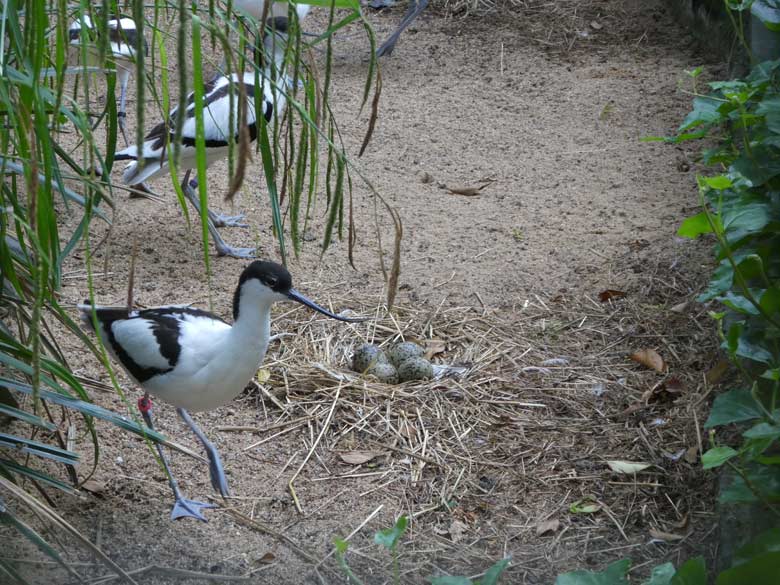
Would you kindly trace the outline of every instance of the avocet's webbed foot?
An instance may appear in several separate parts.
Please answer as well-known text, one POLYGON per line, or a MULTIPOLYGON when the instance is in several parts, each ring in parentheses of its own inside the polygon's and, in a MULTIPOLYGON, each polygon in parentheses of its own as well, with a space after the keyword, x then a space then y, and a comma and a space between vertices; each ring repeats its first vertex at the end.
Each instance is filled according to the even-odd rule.
POLYGON ((209 210, 209 215, 215 227, 226 227, 231 228, 235 227, 240 228, 244 228, 249 227, 247 223, 242 223, 246 216, 242 213, 232 216, 221 213, 216 213, 209 210))
POLYGON ((222 241, 215 240, 215 245, 218 256, 227 256, 240 259, 252 259, 256 257, 256 248, 249 248, 233 247, 226 244, 222 241))
POLYGON ((159 197, 159 195, 150 188, 145 182, 143 182, 130 186, 129 198, 143 198, 146 196, 143 194, 148 194, 155 197, 159 197))
POLYGON ((205 522, 209 521, 202 515, 201 511, 207 509, 213 509, 218 507, 217 505, 209 503, 205 503, 187 499, 185 498, 181 498, 176 500, 173 508, 171 512, 171 519, 176 520, 182 518, 193 518, 205 522))

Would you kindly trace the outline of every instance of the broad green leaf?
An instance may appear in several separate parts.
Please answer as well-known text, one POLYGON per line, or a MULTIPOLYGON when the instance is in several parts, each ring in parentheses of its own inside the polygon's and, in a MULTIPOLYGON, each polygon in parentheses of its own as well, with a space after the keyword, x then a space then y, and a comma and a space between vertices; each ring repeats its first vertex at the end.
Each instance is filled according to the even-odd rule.
POLYGON ((758 535, 750 542, 738 550, 734 555, 732 565, 735 566, 746 563, 751 559, 762 554, 773 552, 780 552, 780 527, 776 527, 765 531, 758 535))
POLYGON ((696 557, 688 560, 680 567, 671 581, 671 585, 707 585, 708 582, 707 577, 705 561, 702 557, 696 557))
POLYGON ((755 0, 751 6, 751 13, 759 19, 767 29, 776 32, 780 31, 780 10, 777 6, 773 6, 772 3, 764 0, 755 0))
POLYGON ((649 580, 645 581, 642 585, 670 585, 671 581, 675 574, 676 570, 671 562, 668 562, 654 567, 651 573, 649 580))
POLYGON ((730 484, 721 491, 719 501, 723 503, 731 503, 735 502, 748 503, 756 502, 766 499, 778 502, 780 493, 780 466, 752 465, 745 469, 751 487, 758 490, 762 497, 758 497, 744 481, 741 476, 735 476, 730 484))
POLYGON ((735 205, 725 208, 722 213, 722 217, 723 227, 730 242, 735 242, 748 235, 759 231, 769 223, 770 217, 769 209, 767 205, 759 203, 748 203, 750 204, 735 205))
POLYGON ((733 283, 734 273, 732 266, 728 260, 723 260, 713 273, 710 282, 706 291, 697 297, 698 302, 705 302, 710 300, 730 289, 733 283))
POLYGON ((744 314, 757 315, 760 313, 758 308, 743 295, 728 290, 725 295, 717 297, 717 300, 733 310, 744 314))
POLYGON ((780 437, 780 426, 763 422, 754 426, 743 433, 743 436, 750 439, 770 439, 774 440, 780 437))
POLYGON ((717 426, 760 418, 763 416, 763 412, 753 397, 750 391, 745 389, 735 389, 727 392, 716 397, 709 416, 704 425, 705 428, 711 428, 717 426))
POLYGON ((466 577, 460 576, 444 576, 442 577, 436 577, 431 579, 431 585, 471 585, 474 583, 466 577))
POLYGON ((374 542, 385 547, 386 549, 391 550, 397 546, 398 542, 405 532, 408 524, 408 518, 402 514, 392 528, 387 529, 376 532, 374 536, 374 542))
POLYGON ((501 575, 509 565, 511 558, 506 558, 497 562, 487 570, 482 578, 477 581, 478 585, 496 585, 498 582, 501 575))
POLYGON ((738 454, 736 450, 726 446, 719 446, 711 449, 704 453, 701 458, 702 464, 704 469, 709 469, 721 466, 726 462, 738 454))
POLYGON ((780 572, 780 552, 771 552, 757 556, 746 562, 735 567, 732 567, 720 573, 716 581, 716 585, 777 585, 780 572))
POLYGON ((718 110, 723 101, 715 98, 705 96, 695 98, 693 103, 694 109, 688 114, 679 128, 677 132, 682 132, 703 124, 711 124, 721 120, 721 115, 718 110))
POLYGON ((713 189, 720 190, 724 190, 729 188, 733 186, 731 179, 724 175, 719 175, 712 177, 703 177, 703 182, 709 187, 713 189))
POLYGON ((765 312, 771 315, 780 312, 780 287, 775 286, 765 290, 759 298, 759 304, 765 312))
POLYGON ((622 559, 608 566, 603 572, 577 571, 559 575, 555 581, 555 585, 628 585, 627 574, 631 564, 631 559, 622 559))
POLYGON ((694 239, 703 234, 712 233, 712 227, 705 212, 700 213, 685 219, 680 226, 677 233, 679 236, 694 239))
POLYGON ((737 173, 746 179, 750 187, 758 187, 780 174, 780 159, 774 149, 758 146, 752 150, 751 155, 744 154, 734 161, 730 168, 730 173, 737 173))

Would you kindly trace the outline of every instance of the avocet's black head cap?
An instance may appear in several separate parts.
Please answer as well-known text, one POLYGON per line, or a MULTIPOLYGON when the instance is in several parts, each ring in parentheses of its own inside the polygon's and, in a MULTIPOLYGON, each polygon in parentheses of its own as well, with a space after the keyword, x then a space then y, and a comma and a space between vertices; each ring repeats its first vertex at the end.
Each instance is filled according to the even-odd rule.
POLYGON ((289 22, 287 17, 281 16, 266 19, 266 27, 272 31, 279 33, 286 34, 288 33, 289 22))
POLYGON ((343 317, 332 313, 292 288, 292 279, 290 274, 284 266, 269 261, 254 261, 242 273, 235 293, 233 306, 234 320, 238 318, 241 287, 249 280, 256 279, 266 287, 290 300, 298 302, 320 313, 337 320, 348 322, 360 322, 366 319, 343 317))

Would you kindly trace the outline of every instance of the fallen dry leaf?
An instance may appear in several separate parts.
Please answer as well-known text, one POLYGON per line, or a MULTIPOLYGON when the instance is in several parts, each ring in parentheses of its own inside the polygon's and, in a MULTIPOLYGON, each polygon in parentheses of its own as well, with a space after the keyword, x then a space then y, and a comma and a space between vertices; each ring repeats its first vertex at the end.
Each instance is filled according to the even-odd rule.
POLYGON ((606 302, 612 299, 618 299, 626 297, 627 293, 623 291, 615 290, 611 289, 607 289, 599 293, 598 297, 601 302, 606 302))
POLYGON ((98 495, 105 491, 106 487, 106 483, 102 481, 94 479, 89 479, 82 484, 81 488, 91 493, 98 495))
POLYGON ((258 370, 256 376, 256 380, 259 384, 263 384, 269 380, 271 376, 270 370, 263 368, 258 370))
POLYGON ((652 538, 662 540, 666 542, 672 542, 681 540, 685 537, 683 536, 654 529, 650 529, 649 532, 652 538))
POLYGON ((425 350, 424 357, 429 360, 435 355, 442 353, 446 350, 446 344, 443 340, 435 339, 425 340, 425 350))
POLYGON ((642 397, 645 404, 656 403, 666 403, 671 402, 678 398, 684 391, 684 387, 681 381, 675 377, 671 377, 657 384, 651 389, 645 392, 642 397))
POLYGON ((537 524, 536 531, 537 536, 542 536, 548 533, 555 533, 560 527, 560 521, 557 519, 552 519, 550 520, 544 521, 537 524))
POLYGON ((477 187, 445 187, 450 194, 453 194, 467 196, 474 196, 479 195, 481 191, 492 183, 492 181, 489 181, 477 187))
POLYGON ((687 449, 683 457, 685 461, 691 464, 696 464, 698 461, 698 450, 699 452, 698 446, 695 445, 687 449))
POLYGON ((257 563, 262 564, 269 564, 273 562, 276 558, 274 554, 270 552, 266 552, 261 558, 257 560, 257 563))
POLYGON ((689 522, 689 517, 687 513, 682 519, 677 522, 667 524, 676 530, 680 530, 684 531, 687 530, 689 522))
POLYGON ((598 30, 602 29, 602 25, 596 21, 591 21, 590 25, 594 30, 598 30))
POLYGON ((610 460, 605 462, 614 472, 626 474, 634 474, 651 467, 651 464, 642 462, 633 462, 617 460, 610 460))
POLYGON ((687 308, 689 303, 688 301, 684 301, 671 307, 670 310, 672 312, 679 313, 683 313, 686 309, 687 308))
POLYGON ((354 465, 359 465, 367 462, 377 457, 385 454, 385 452, 377 451, 352 451, 345 453, 339 453, 339 457, 346 463, 354 465))
POLYGON ((721 359, 705 374, 705 378, 708 384, 712 385, 717 384, 724 375, 728 371, 730 362, 726 359, 721 359))
POLYGON ((654 349, 642 349, 630 355, 630 359, 639 363, 660 373, 664 373, 666 369, 666 365, 660 355, 654 349))
POLYGON ((455 520, 450 524, 449 532, 452 542, 456 543, 463 540, 465 538, 467 530, 467 525, 463 522, 459 520, 455 520))

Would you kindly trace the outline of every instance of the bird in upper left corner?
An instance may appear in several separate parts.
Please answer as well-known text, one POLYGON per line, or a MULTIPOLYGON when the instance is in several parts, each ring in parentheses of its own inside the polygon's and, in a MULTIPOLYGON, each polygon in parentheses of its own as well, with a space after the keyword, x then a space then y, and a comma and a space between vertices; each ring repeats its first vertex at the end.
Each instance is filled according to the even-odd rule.
MULTIPOLYGON (((136 49, 138 42, 138 32, 135 21, 131 18, 126 16, 112 16, 107 19, 108 43, 106 59, 112 61, 115 67, 117 79, 120 86, 120 94, 117 115, 117 123, 126 145, 128 140, 125 128, 127 87, 131 73, 135 69, 136 49)), ((88 15, 82 13, 70 26, 68 32, 70 45, 78 50, 77 60, 81 61, 85 51, 87 59, 87 65, 93 65, 103 67, 106 63, 101 63, 98 42, 101 30, 97 23, 88 15)), ((142 40, 144 56, 148 56, 148 44, 145 38, 142 40)))

